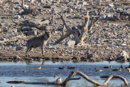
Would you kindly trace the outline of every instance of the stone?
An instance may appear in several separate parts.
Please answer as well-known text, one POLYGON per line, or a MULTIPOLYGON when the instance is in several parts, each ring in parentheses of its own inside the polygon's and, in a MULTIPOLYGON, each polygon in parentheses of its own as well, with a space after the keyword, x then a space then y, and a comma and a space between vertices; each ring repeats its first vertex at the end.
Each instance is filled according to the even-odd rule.
POLYGON ((113 20, 113 13, 109 13, 108 15, 107 13, 107 20, 113 20))
POLYGON ((127 52, 123 50, 124 51, 120 51, 122 52, 118 54, 117 58, 121 60, 128 61, 126 60, 130 57, 129 56, 127 52))
POLYGON ((113 19, 120 19, 120 13, 116 13, 114 14, 113 15, 113 19))
POLYGON ((16 51, 21 50, 23 50, 25 48, 18 46, 16 47, 16 51))
POLYGON ((61 10, 55 7, 55 8, 52 9, 52 11, 56 14, 60 12, 61 12, 61 10))
POLYGON ((121 15, 121 19, 124 20, 130 19, 129 18, 129 16, 123 15, 121 15))
POLYGON ((73 47, 75 45, 75 41, 74 40, 70 40, 68 41, 67 41, 65 45, 70 46, 68 47, 73 47))
POLYGON ((106 15, 104 14, 100 14, 100 18, 102 19, 106 19, 106 15))
POLYGON ((89 5, 85 0, 83 3, 84 7, 85 6, 89 5))
POLYGON ((21 17, 22 16, 18 15, 14 18, 16 19, 20 19, 21 17))
POLYGON ((114 7, 114 4, 112 3, 107 5, 110 7, 114 7))
POLYGON ((72 8, 68 8, 67 11, 69 13, 70 13, 74 12, 72 8))
POLYGON ((92 55, 90 59, 100 58, 99 57, 97 53, 96 53, 92 54, 92 55))
POLYGON ((14 60, 18 60, 21 59, 17 54, 15 57, 14 55, 14 60))

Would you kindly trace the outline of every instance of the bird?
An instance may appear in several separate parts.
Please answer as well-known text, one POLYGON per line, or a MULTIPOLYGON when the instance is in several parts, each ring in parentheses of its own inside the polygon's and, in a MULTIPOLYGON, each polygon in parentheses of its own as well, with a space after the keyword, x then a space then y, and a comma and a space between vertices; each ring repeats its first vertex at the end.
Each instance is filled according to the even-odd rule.
POLYGON ((125 69, 130 68, 130 64, 128 67, 124 67, 127 68, 125 69))
POLYGON ((65 69, 64 65, 63 67, 59 67, 59 69, 65 69))
POLYGON ((112 66, 107 67, 109 66, 107 66, 103 68, 108 68, 112 69, 112 66))
POLYGON ((69 66, 66 68, 71 69, 77 69, 75 67, 71 67, 69 66))
POLYGON ((95 71, 98 72, 102 72, 103 70, 95 68, 95 71))
POLYGON ((59 84, 58 85, 62 84, 62 80, 63 79, 59 78, 55 81, 55 84, 59 84))
POLYGON ((41 69, 41 66, 37 67, 34 68, 36 69, 41 69))
POLYGON ((123 69, 120 68, 118 69, 113 69, 113 71, 121 71, 123 69))
POLYGON ((120 68, 124 68, 122 64, 120 68))
POLYGON ((54 73, 54 78, 57 77, 54 73))
POLYGON ((127 68, 127 69, 130 74, 130 68, 127 68))
POLYGON ((25 70, 22 72, 27 72, 25 70))

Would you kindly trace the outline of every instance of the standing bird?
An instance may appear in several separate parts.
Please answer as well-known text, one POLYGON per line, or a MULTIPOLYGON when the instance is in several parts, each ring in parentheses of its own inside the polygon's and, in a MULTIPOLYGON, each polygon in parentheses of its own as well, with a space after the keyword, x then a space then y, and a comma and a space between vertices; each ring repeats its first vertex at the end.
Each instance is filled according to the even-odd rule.
POLYGON ((127 68, 127 69, 130 74, 130 68, 127 68))
POLYGON ((57 77, 54 73, 54 78, 57 77))
POLYGON ((59 84, 58 85, 62 84, 62 80, 63 79, 59 78, 55 81, 55 84, 59 84))
POLYGON ((120 68, 124 68, 122 64, 120 68))

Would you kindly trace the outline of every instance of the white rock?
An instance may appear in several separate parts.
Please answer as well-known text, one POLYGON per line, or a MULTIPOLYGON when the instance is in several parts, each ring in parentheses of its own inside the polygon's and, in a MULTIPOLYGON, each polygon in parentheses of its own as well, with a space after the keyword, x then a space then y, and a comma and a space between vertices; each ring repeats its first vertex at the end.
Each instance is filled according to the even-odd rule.
POLYGON ((106 19, 106 15, 104 14, 100 14, 101 19, 106 19))
POLYGON ((75 41, 74 40, 70 40, 66 42, 66 45, 70 47, 73 47, 75 45, 75 41))
POLYGON ((22 16, 18 15, 14 18, 16 19, 20 19, 21 17, 22 16))
POLYGON ((84 6, 89 5, 85 0, 83 3, 84 6))
POLYGON ((37 0, 30 0, 31 3, 33 3, 37 0))
POLYGON ((29 9, 29 6, 25 4, 24 3, 23 8, 28 9, 29 9))
POLYGON ((25 1, 30 2, 32 0, 27 0, 25 1))
POLYGON ((112 3, 111 4, 107 4, 109 5, 107 6, 114 7, 114 4, 112 3))
POLYGON ((129 56, 127 52, 123 50, 124 51, 120 51, 122 52, 118 55, 118 58, 120 58, 126 61, 128 61, 126 60, 130 57, 129 56))

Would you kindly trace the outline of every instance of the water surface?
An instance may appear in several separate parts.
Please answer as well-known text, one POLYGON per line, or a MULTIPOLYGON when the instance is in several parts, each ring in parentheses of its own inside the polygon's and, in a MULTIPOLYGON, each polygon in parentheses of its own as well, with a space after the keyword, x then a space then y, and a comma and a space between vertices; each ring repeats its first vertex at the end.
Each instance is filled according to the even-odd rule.
MULTIPOLYGON (((130 75, 128 71, 124 67, 121 72, 116 71, 112 71, 112 69, 106 69, 102 67, 107 66, 113 65, 113 69, 117 69, 122 65, 125 67, 126 67, 130 64, 129 62, 125 63, 121 63, 113 61, 111 62, 106 61, 100 62, 82 62, 74 63, 71 61, 58 62, 54 63, 51 61, 44 61, 44 63, 42 62, 35 61, 33 62, 28 64, 25 62, 0 62, 0 78, 1 80, 0 87, 7 87, 11 86, 20 87, 44 87, 42 86, 49 87, 58 87, 55 85, 46 85, 40 84, 34 85, 28 84, 10 84, 5 82, 10 81, 18 81, 35 82, 52 82, 54 81, 59 77, 61 77, 63 81, 72 71, 76 71, 77 70, 82 72, 89 76, 91 78, 101 83, 102 83, 106 80, 104 78, 100 78, 100 76, 115 74, 116 74, 120 75, 124 77, 130 82, 130 75), (101 69, 104 71, 102 72, 95 72, 95 68, 101 69), (67 69, 68 66, 71 66, 77 68, 75 69, 67 69), (34 68, 39 66, 40 66, 43 68, 40 70, 34 68), (59 69, 59 67, 65 67, 65 69, 63 70, 59 69), (55 79, 54 76, 55 75, 57 76, 55 79), (25 71, 27 72, 22 72, 25 71)), ((81 78, 80 80, 74 81, 70 81, 67 85, 67 87, 77 87, 75 86, 81 87, 92 86, 94 85, 90 83, 85 80, 86 79, 81 78)), ((111 86, 119 86, 123 85, 123 83, 122 81, 117 79, 114 79, 110 81, 108 85, 111 86)), ((78 77, 80 76, 75 76, 78 77)))

